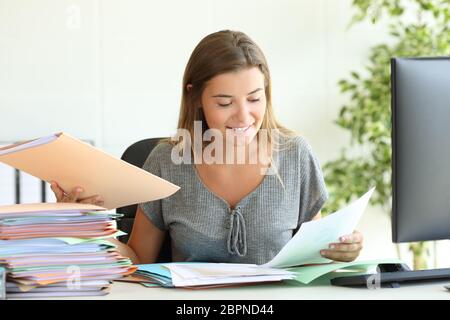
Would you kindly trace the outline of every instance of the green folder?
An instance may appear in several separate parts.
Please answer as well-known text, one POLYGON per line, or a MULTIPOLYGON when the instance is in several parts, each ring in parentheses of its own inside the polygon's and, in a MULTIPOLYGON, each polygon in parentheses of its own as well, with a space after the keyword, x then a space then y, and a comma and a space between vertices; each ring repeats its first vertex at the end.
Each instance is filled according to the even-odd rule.
POLYGON ((293 280, 304 284, 308 284, 317 279, 327 275, 329 279, 334 277, 351 276, 358 274, 367 274, 371 269, 375 269, 379 264, 392 263, 405 263, 398 259, 393 258, 391 259, 386 259, 362 261, 344 262, 336 262, 325 264, 307 266, 291 267, 286 269, 296 273, 296 278, 293 280))

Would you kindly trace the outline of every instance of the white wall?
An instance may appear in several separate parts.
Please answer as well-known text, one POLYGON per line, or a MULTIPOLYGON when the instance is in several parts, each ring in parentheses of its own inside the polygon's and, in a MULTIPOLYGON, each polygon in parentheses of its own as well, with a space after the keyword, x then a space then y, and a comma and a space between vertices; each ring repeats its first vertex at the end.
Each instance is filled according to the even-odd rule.
MULTIPOLYGON (((361 70, 366 62, 370 47, 375 44, 387 41, 384 27, 362 23, 346 30, 352 14, 351 0, 194 0, 190 1, 174 0, 0 0, 0 142, 34 138, 54 132, 64 131, 81 139, 92 140, 97 146, 118 157, 128 145, 143 138, 168 135, 174 132, 178 115, 182 75, 189 56, 196 44, 207 34, 223 29, 243 30, 258 43, 267 56, 273 79, 273 94, 276 113, 281 122, 307 137, 321 162, 335 158, 342 147, 348 144, 348 134, 333 124, 341 104, 347 99, 339 93, 337 82, 352 70, 361 70)), ((373 208, 361 223, 368 249, 364 252, 364 257, 394 256, 395 252, 390 242, 390 224, 388 216, 373 208)))
POLYGON ((273 75, 274 99, 277 115, 283 123, 305 135, 311 142, 322 162, 333 158, 341 146, 347 143, 346 134, 332 124, 342 101, 336 83, 352 69, 360 69, 366 59, 370 45, 383 40, 384 34, 376 30, 380 28, 361 24, 346 32, 351 15, 350 0, 291 0, 271 1, 241 0, 219 1, 197 0, 193 1, 81 0, 0 0, 0 108, 1 114, 0 141, 27 139, 58 131, 65 131, 79 138, 92 140, 100 147, 117 156, 131 143, 145 137, 168 135, 175 130, 179 106, 182 74, 190 53, 198 42, 209 33, 223 29, 233 29, 245 31, 261 46, 267 57, 273 75))

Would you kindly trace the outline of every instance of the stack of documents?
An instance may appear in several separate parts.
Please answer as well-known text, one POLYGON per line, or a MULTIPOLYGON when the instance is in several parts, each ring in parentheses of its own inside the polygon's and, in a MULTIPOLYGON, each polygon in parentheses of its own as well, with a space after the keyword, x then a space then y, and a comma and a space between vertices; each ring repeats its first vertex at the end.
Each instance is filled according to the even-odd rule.
POLYGON ((300 229, 295 235, 272 260, 262 265, 213 263, 174 263, 138 265, 138 269, 132 278, 124 278, 123 281, 139 282, 146 286, 181 287, 189 287, 194 288, 229 285, 248 283, 294 280, 303 284, 307 284, 316 279, 332 272, 341 271, 340 275, 344 274, 351 275, 355 273, 364 273, 382 263, 400 263, 399 259, 389 259, 365 261, 355 261, 347 263, 338 263, 322 257, 319 253, 321 249, 328 248, 328 244, 339 242, 339 237, 353 233, 361 216, 369 202, 370 197, 375 192, 373 188, 360 198, 341 210, 321 219, 303 223, 300 229))
POLYGON ((108 292, 111 281, 132 273, 136 270, 129 259, 121 256, 115 249, 115 245, 106 238, 122 234, 116 228, 116 219, 119 215, 105 211, 104 208, 87 204, 69 203, 41 203, 39 204, 23 204, 0 207, 0 264, 6 268, 7 274, 7 284, 6 289, 8 298, 13 297, 72 296, 102 295, 108 292))
POLYGON ((1 209, 0 216, 0 240, 13 240, 33 238, 54 237, 69 237, 90 238, 110 236, 117 232, 116 227, 116 222, 113 215, 107 212, 97 212, 99 208, 78 208, 71 205, 61 204, 33 205, 24 204, 19 206, 6 206, 1 209), (49 210, 50 207, 54 208, 49 210))
POLYGON ((272 268, 255 265, 247 264, 205 263, 177 263, 157 264, 137 265, 138 269, 131 277, 126 277, 116 281, 137 282, 147 287, 161 286, 170 288, 179 287, 202 289, 214 287, 269 282, 278 282, 284 280, 292 280, 306 285, 317 279, 327 275, 330 279, 337 276, 349 276, 376 272, 376 267, 380 264, 393 264, 404 263, 398 259, 381 259, 376 260, 345 262, 340 262, 283 268, 272 268))
POLYGON ((7 294, 8 298, 31 298, 54 297, 90 296, 100 296, 109 293, 110 281, 104 280, 97 280, 95 281, 83 281, 76 289, 68 290, 66 283, 57 283, 44 286, 34 287, 30 291, 26 291, 30 288, 24 286, 20 286, 12 282, 8 282, 6 285, 7 294))
POLYGON ((142 279, 147 279, 148 281, 141 281, 144 285, 149 286, 149 284, 158 285, 165 287, 205 287, 255 283, 280 281, 295 278, 295 273, 286 270, 260 267, 253 264, 206 263, 170 263, 168 264, 160 264, 138 265, 138 271, 134 274, 142 279))
POLYGON ((105 238, 121 235, 116 229, 115 215, 104 211, 134 204, 165 198, 176 192, 179 187, 142 169, 114 157, 92 146, 64 133, 57 133, 40 138, 15 144, 0 148, 0 161, 47 182, 56 181, 67 193, 80 185, 84 190, 79 198, 85 198, 95 195, 101 195, 104 200, 104 208, 79 204, 52 204, 20 205, 0 207, 0 263, 5 265, 8 279, 7 288, 8 297, 22 297, 102 295, 106 293, 111 281, 132 273, 136 269, 128 258, 121 257, 116 251, 114 245, 105 238))

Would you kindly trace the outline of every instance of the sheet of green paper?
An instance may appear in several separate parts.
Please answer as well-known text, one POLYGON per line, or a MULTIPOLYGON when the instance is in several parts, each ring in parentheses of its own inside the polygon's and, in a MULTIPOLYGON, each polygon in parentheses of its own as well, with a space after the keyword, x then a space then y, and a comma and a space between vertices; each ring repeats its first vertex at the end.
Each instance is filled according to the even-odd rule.
POLYGON ((108 216, 114 218, 120 218, 124 216, 123 214, 115 213, 111 212, 99 211, 95 212, 94 210, 94 212, 90 212, 87 214, 91 215, 95 215, 108 216))
POLYGON ((161 287, 161 286, 160 284, 150 283, 146 283, 143 282, 139 283, 146 287, 161 287))
POLYGON ((295 272, 297 275, 295 280, 304 284, 308 284, 312 281, 324 275, 337 270, 343 269, 354 268, 361 272, 367 273, 369 269, 374 268, 379 264, 386 263, 405 263, 398 259, 382 259, 381 260, 355 261, 346 263, 340 262, 333 263, 308 266, 297 267, 287 268, 287 270, 295 272))

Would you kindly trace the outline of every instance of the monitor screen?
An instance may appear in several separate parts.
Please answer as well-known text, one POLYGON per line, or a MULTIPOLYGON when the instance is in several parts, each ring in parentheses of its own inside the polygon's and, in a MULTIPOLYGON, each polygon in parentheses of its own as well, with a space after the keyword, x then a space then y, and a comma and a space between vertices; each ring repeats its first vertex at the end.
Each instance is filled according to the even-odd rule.
POLYGON ((392 128, 392 232, 394 242, 409 242, 446 239, 450 239, 450 56, 440 58, 393 58, 391 62, 392 128))

